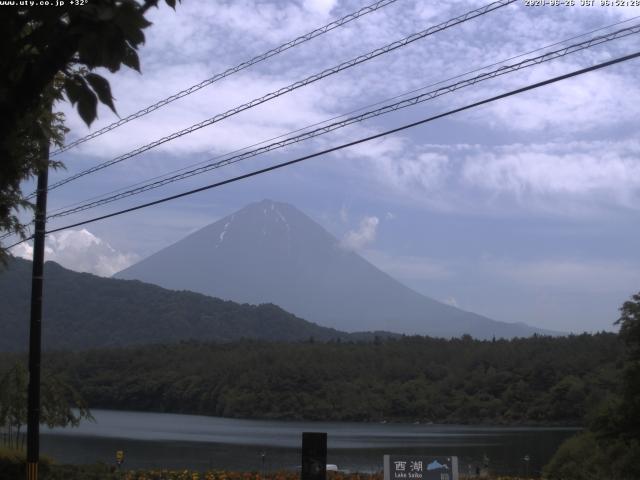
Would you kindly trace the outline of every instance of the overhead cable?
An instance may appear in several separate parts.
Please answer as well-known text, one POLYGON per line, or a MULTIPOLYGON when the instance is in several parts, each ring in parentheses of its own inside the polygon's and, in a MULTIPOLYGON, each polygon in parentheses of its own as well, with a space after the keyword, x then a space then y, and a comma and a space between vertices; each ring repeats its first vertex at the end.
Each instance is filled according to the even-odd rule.
POLYGON ((354 114, 407 96, 450 81, 455 80, 522 57, 587 36, 640 18, 640 16, 636 16, 623 20, 550 44, 480 67, 456 75, 382 100, 378 100, 374 103, 359 107, 348 112, 272 137, 213 157, 206 160, 201 161, 143 180, 139 182, 82 200, 53 209, 50 213, 54 213, 97 200, 112 196, 116 194, 178 173, 187 171, 195 167, 210 163, 215 160, 221 159, 270 142, 286 137, 295 133, 301 132, 354 114))
MULTIPOLYGON (((389 130, 294 159, 225 180, 142 204, 108 214, 49 230, 45 233, 50 234, 128 213, 215 188, 279 169, 317 157, 331 153, 421 125, 464 111, 522 93, 574 77, 598 70, 640 57, 640 51, 558 76, 476 102, 436 115, 389 130)), ((10 249, 32 238, 28 238, 6 248, 10 249)))
POLYGON ((69 215, 100 206, 194 176, 262 154, 310 139, 356 123, 412 106, 484 81, 563 57, 592 47, 606 42, 640 33, 640 24, 603 35, 582 42, 510 65, 504 65, 497 69, 409 98, 339 121, 249 151, 238 154, 217 162, 209 164, 168 177, 98 200, 90 202, 52 214, 47 219, 52 219, 69 215))
POLYGON ((54 156, 115 129, 131 121, 144 116, 190 94, 263 61, 339 27, 343 26, 357 19, 382 8, 398 0, 380 0, 321 27, 241 63, 222 72, 216 74, 205 80, 142 109, 100 129, 59 148, 50 154, 54 156))
MULTIPOLYGON (((141 154, 158 146, 213 124, 261 104, 269 101, 334 74, 365 62, 371 59, 408 45, 418 40, 465 22, 511 4, 519 0, 499 0, 422 31, 411 35, 382 47, 320 72, 256 99, 222 113, 184 129, 161 138, 127 153, 65 178, 50 185, 48 189, 50 191, 77 179, 93 173, 141 154)), ((35 191, 26 198, 29 199, 35 196, 35 191)))

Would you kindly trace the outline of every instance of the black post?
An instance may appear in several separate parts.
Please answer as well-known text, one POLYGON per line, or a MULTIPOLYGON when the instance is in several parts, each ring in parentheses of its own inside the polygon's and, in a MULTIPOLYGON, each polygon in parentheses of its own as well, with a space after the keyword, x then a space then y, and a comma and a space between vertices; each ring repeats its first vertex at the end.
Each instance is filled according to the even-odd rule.
POLYGON ((301 480, 326 480, 327 448, 327 433, 323 432, 303 432, 302 437, 302 455, 301 480))
POLYGON ((38 174, 34 237, 31 304, 29 354, 28 416, 27 427, 27 480, 38 480, 39 445, 40 401, 41 338, 42 303, 43 281, 43 273, 45 238, 48 176, 49 144, 47 140, 44 150, 45 165, 38 174))

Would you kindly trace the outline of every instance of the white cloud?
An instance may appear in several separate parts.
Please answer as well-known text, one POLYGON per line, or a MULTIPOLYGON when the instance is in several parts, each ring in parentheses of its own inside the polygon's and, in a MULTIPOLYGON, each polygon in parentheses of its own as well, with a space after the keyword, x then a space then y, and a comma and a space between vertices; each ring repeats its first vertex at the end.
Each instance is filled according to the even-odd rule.
POLYGON ((424 190, 441 185, 445 181, 448 174, 449 162, 449 157, 440 153, 432 152, 426 152, 411 156, 406 157, 400 160, 391 156, 381 157, 377 167, 381 169, 381 175, 397 187, 404 188, 412 188, 424 190))
POLYGON ((346 233, 342 241, 342 246, 348 249, 355 250, 359 250, 372 243, 375 241, 376 234, 379 221, 378 217, 372 216, 364 217, 361 221, 358 229, 352 230, 346 233))
MULTIPOLYGON (((210 157, 205 151, 226 152, 332 116, 403 91, 515 54, 560 36, 570 36, 585 29, 580 21, 565 13, 540 15, 514 5, 434 36, 314 84, 157 148, 154 157, 141 156, 113 168, 144 177, 210 157), (513 32, 502 28, 502 20, 512 17, 513 32), (482 48, 473 45, 482 27, 482 48)), ((144 76, 126 70, 111 77, 119 113, 124 116, 266 50, 306 32, 362 5, 334 0, 305 0, 294 2, 267 1, 256 4, 244 0, 202 4, 182 3, 175 12, 167 8, 153 9, 147 44, 141 53, 144 76)), ((309 42, 206 88, 107 135, 98 138, 68 153, 81 153, 83 162, 66 162, 72 174, 74 168, 87 168, 86 159, 108 159, 188 126, 381 45, 464 12, 483 2, 451 2, 424 7, 424 2, 410 1, 406 6, 392 5, 309 42)), ((549 127, 550 118, 567 133, 597 126, 627 123, 636 115, 634 107, 640 94, 629 74, 594 74, 577 86, 555 90, 555 95, 526 96, 508 100, 467 117, 465 128, 476 129, 479 125, 528 131, 549 127)), ((398 156, 410 142, 400 137, 391 137, 351 148, 346 154, 371 157, 398 156)), ((437 182, 440 172, 436 163, 416 157, 402 176, 437 182), (437 170, 420 171, 431 166, 437 170)), ((89 131, 67 106, 68 122, 74 136, 84 135, 89 131)), ((554 67, 540 65, 527 79, 539 78, 565 68, 567 64, 554 67)), ((104 108, 93 130, 116 119, 104 108)), ((498 86, 512 85, 506 76, 498 86)))
MULTIPOLYGON (((288 80, 248 74, 235 79, 233 83, 222 83, 216 86, 216 92, 203 90, 152 114, 152 119, 135 120, 135 128, 122 128, 117 131, 117 141, 110 135, 105 135, 78 147, 76 151, 86 157, 109 158, 131 151, 145 144, 154 142, 170 134, 213 117, 286 85, 288 80)), ((299 91, 284 96, 179 138, 155 147, 152 152, 182 156, 189 154, 199 154, 206 158, 207 152, 224 153, 282 134, 305 125, 321 121, 330 116, 321 106, 320 92, 305 92, 299 91)), ((203 78, 198 67, 194 66, 190 68, 169 68, 165 71, 145 75, 144 87, 133 103, 130 96, 117 105, 122 112, 134 111, 136 102, 153 103, 163 96, 162 92, 166 84, 196 83, 203 78)), ((90 131, 67 106, 65 110, 73 132, 80 136, 90 131)), ((128 77, 120 82, 124 90, 139 90, 138 79, 128 77)), ((130 169, 141 163, 139 156, 123 164, 130 169)), ((96 122, 97 127, 114 119, 107 117, 108 121, 96 122)), ((153 168, 157 168, 157 160, 153 161, 153 168)), ((148 165, 144 168, 148 170, 152 167, 148 165)))
POLYGON ((305 0, 304 3, 305 8, 313 12, 319 13, 323 15, 328 15, 329 13, 337 3, 337 0, 305 0))
MULTIPOLYGON (((387 136, 378 139, 353 146, 343 151, 343 154, 352 158, 356 157, 363 158, 368 158, 376 161, 381 158, 385 158, 395 156, 400 154, 406 149, 409 144, 406 138, 399 136, 387 136)), ((372 134, 374 130, 361 125, 355 128, 355 133, 351 133, 351 139, 362 137, 372 134)))
MULTIPOLYGON (((629 75, 624 75, 618 72, 598 71, 577 78, 492 103, 486 107, 475 111, 470 116, 475 122, 495 128, 529 132, 547 130, 553 137, 564 136, 571 133, 609 128, 616 126, 627 127, 628 123, 638 117, 634 106, 640 102, 640 88, 630 81, 629 75)), ((582 68, 589 63, 560 63, 541 65, 528 72, 525 79, 514 81, 503 79, 500 83, 511 89, 582 68)))
POLYGON ((566 215, 585 215, 600 214, 613 208, 638 209, 640 193, 640 141, 630 139, 615 141, 579 141, 530 144, 519 143, 494 146, 480 145, 430 145, 409 147, 400 155, 384 155, 369 163, 374 180, 400 197, 438 210, 506 213, 515 209, 566 215))
MULTIPOLYGON (((45 261, 54 261, 71 270, 93 273, 97 275, 109 277, 132 264, 138 259, 137 255, 118 252, 105 241, 97 237, 84 228, 80 230, 69 230, 48 235, 45 244, 45 261)), ((10 250, 13 255, 31 260, 33 255, 33 247, 27 243, 23 243, 10 250)))
POLYGON ((640 188, 640 165, 637 160, 640 153, 640 145, 637 141, 617 142, 591 142, 590 141, 533 145, 511 145, 486 152, 478 151, 467 158, 461 170, 461 178, 466 185, 489 192, 508 194, 522 203, 536 204, 541 200, 553 203, 560 199, 582 202, 588 207, 614 205, 636 209, 640 188))

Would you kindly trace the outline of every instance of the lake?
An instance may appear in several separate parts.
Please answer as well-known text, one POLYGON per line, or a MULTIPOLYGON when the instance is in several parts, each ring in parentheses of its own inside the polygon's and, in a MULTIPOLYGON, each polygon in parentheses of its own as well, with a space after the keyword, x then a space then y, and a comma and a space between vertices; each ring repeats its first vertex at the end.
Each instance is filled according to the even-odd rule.
POLYGON ((462 474, 475 469, 487 454, 491 468, 497 474, 519 475, 538 472, 553 454, 562 441, 574 434, 576 428, 491 427, 444 425, 398 424, 246 420, 187 415, 99 410, 92 410, 97 423, 84 422, 77 428, 42 428, 42 452, 63 463, 114 463, 116 450, 124 450, 126 468, 171 468, 251 470, 293 469, 300 464, 301 435, 303 431, 328 432, 328 463, 337 464, 341 470, 368 472, 381 470, 383 454, 458 455, 462 474), (531 460, 527 463, 524 459, 527 454, 531 460))

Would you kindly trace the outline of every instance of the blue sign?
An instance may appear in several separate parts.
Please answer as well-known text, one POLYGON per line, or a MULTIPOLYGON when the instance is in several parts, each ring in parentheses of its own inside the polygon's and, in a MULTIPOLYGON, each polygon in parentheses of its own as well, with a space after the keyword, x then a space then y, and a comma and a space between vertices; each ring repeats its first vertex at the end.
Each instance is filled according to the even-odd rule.
POLYGON ((457 457, 439 457, 418 455, 410 456, 384 455, 384 480, 458 480, 458 461, 457 457))

